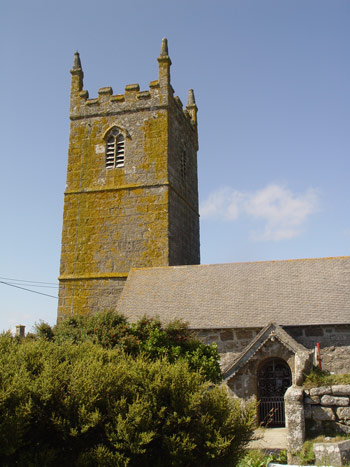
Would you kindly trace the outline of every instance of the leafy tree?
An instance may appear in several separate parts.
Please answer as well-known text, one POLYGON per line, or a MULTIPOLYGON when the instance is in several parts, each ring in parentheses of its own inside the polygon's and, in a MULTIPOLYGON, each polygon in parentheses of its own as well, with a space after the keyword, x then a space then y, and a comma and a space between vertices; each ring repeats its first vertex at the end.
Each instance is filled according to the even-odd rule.
POLYGON ((64 465, 83 466, 235 466, 252 432, 254 408, 250 406, 243 408, 238 401, 229 397, 224 389, 207 382, 201 372, 190 370, 188 363, 180 358, 172 364, 166 357, 154 359, 140 352, 137 356, 126 353, 117 346, 110 348, 95 343, 88 339, 82 342, 66 339, 63 345, 46 334, 46 338, 26 339, 16 339, 7 334, 0 336, 0 464, 4 466, 60 466, 64 465))

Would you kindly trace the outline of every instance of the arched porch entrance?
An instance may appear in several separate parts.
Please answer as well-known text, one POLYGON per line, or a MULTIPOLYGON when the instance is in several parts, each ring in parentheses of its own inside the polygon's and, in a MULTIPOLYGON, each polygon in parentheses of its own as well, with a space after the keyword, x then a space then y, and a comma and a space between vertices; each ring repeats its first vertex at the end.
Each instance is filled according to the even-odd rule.
POLYGON ((281 427, 285 426, 284 395, 287 389, 292 383, 292 376, 291 371, 287 363, 283 360, 279 358, 269 358, 261 363, 258 369, 258 390, 259 412, 259 423, 264 426, 275 427, 281 427))

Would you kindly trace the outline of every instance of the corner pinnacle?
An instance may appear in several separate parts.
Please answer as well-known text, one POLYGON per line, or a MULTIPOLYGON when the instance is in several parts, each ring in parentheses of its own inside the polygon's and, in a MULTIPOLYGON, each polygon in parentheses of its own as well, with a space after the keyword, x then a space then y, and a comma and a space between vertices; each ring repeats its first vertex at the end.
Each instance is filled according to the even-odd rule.
POLYGON ((187 107, 191 107, 196 105, 194 93, 193 89, 190 89, 188 92, 188 96, 187 107))
POLYGON ((190 116, 192 124, 196 127, 197 127, 197 110, 198 110, 196 105, 194 93, 193 89, 190 89, 188 93, 188 99, 186 109, 188 113, 190 116))
POLYGON ((168 43, 166 38, 163 38, 161 48, 160 55, 157 60, 158 60, 159 66, 159 76, 158 80, 160 84, 161 87, 166 86, 164 87, 169 87, 170 81, 170 71, 171 61, 168 55, 168 43))
POLYGON ((71 98, 77 94, 75 93, 81 92, 83 89, 83 81, 84 75, 81 64, 79 53, 76 51, 74 55, 73 67, 70 71, 71 75, 72 75, 71 86, 71 98))
POLYGON ((167 57, 168 55, 168 45, 167 38, 163 38, 162 40, 160 56, 163 57, 167 57))
POLYGON ((78 51, 77 50, 74 54, 73 70, 81 69, 82 68, 80 58, 80 56, 78 51))

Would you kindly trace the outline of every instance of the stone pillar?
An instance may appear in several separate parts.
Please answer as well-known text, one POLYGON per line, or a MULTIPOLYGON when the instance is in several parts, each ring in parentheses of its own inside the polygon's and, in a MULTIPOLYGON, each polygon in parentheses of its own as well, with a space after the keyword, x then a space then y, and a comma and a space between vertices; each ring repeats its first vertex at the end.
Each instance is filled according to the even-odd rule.
POLYGON ((305 351, 298 351, 295 355, 295 383, 297 386, 301 386, 303 384, 305 376, 304 375, 308 373, 312 368, 312 364, 313 352, 305 351))
POLYGON ((285 404, 285 412, 287 432, 288 456, 301 450, 303 444, 305 439, 305 419, 304 415, 303 392, 303 388, 295 386, 290 386, 284 396, 285 404))

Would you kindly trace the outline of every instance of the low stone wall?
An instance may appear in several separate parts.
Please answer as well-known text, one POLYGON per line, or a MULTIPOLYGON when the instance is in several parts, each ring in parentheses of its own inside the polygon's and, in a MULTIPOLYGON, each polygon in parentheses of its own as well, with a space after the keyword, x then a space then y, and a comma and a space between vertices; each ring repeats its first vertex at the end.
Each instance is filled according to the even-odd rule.
POLYGON ((285 398, 286 424, 288 431, 287 437, 288 441, 288 450, 291 455, 301 450, 305 437, 305 428, 312 430, 317 434, 334 433, 350 434, 350 384, 345 385, 336 385, 313 388, 309 390, 298 386, 292 386, 286 391, 285 398))
POLYGON ((316 432, 320 431, 324 432, 326 428, 342 433, 350 434, 350 385, 335 385, 331 386, 313 388, 309 390, 304 390, 304 404, 305 418, 308 423, 309 429, 316 432))

